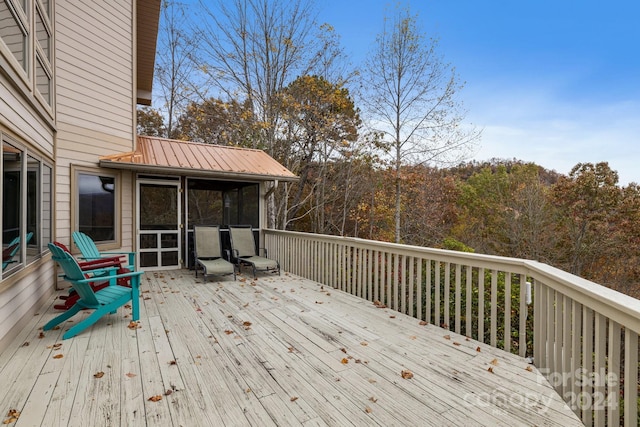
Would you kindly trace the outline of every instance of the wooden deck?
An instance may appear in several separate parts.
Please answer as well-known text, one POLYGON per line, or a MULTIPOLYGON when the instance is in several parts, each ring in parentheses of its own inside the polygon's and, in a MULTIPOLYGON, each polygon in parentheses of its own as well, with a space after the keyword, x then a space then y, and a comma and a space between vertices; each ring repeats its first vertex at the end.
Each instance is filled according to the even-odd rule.
POLYGON ((0 358, 0 421, 10 421, 9 410, 21 412, 15 426, 93 425, 98 426, 344 426, 519 425, 558 426, 582 425, 539 373, 520 358, 400 314, 358 298, 288 274, 280 276, 262 275, 256 282, 240 275, 238 281, 204 283, 191 272, 183 270, 145 274, 142 281, 141 318, 137 328, 130 326, 130 308, 121 309, 74 338, 61 341, 62 329, 42 333, 41 326, 59 312, 52 305, 43 309, 0 358), (403 378, 402 371, 412 372, 413 378, 403 378))

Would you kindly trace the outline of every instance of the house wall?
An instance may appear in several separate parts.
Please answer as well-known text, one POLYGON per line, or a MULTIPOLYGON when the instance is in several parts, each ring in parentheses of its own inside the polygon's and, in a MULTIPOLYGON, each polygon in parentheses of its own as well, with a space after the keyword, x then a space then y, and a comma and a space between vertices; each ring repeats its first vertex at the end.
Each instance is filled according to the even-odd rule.
MULTIPOLYGON (((134 84, 135 67, 133 59, 134 36, 133 31, 134 2, 123 0, 104 2, 80 2, 76 0, 59 0, 56 4, 56 50, 57 122, 58 130, 56 152, 57 198, 56 239, 70 245, 70 236, 74 228, 74 216, 75 202, 72 192, 74 185, 74 166, 94 168, 99 173, 98 158, 103 155, 134 150, 135 123, 134 84)), ((107 245, 103 249, 120 248, 131 250, 133 243, 133 179, 131 171, 118 171, 117 176, 120 181, 120 231, 115 244, 107 245)))
MULTIPOLYGON (((52 112, 38 102, 34 94, 33 88, 11 61, 11 57, 6 56, 0 51, 0 134, 9 137, 30 155, 35 156, 49 165, 53 165, 55 130, 52 112)), ((0 352, 17 335, 24 324, 29 321, 46 300, 50 298, 54 290, 54 270, 49 255, 31 261, 21 270, 0 280, 0 352)))
MULTIPOLYGON (((74 185, 72 171, 76 166, 103 171, 98 166, 99 156, 133 150, 135 131, 135 39, 134 32, 135 2, 128 0, 50 0, 53 10, 54 50, 53 61, 54 105, 51 109, 39 102, 29 76, 17 67, 13 58, 0 48, 0 132, 10 136, 54 168, 54 225, 53 238, 69 245, 75 201, 71 191, 74 185)), ((56 273, 49 254, 43 255, 17 272, 0 280, 0 353, 22 328, 45 303, 50 303, 56 284, 56 273)), ((120 232, 113 247, 132 249, 134 192, 133 175, 128 171, 116 171, 119 180, 120 232)))

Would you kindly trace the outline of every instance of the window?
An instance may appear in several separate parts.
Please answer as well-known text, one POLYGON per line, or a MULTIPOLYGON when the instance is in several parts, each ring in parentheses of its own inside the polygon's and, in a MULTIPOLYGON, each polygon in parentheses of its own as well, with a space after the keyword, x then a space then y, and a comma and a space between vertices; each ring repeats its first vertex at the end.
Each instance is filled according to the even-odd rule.
POLYGON ((52 168, 22 145, 6 135, 0 134, 2 142, 2 164, 1 168, 2 188, 2 277, 7 277, 42 256, 51 238, 52 220, 52 168))
POLYGON ((51 93, 52 81, 51 53, 52 33, 49 14, 49 5, 47 2, 45 8, 40 0, 35 2, 36 8, 35 18, 36 26, 36 50, 35 73, 35 82, 37 91, 46 103, 50 106, 52 105, 51 93))
POLYGON ((44 104, 51 108, 53 104, 53 69, 52 65, 53 47, 53 36, 51 14, 52 4, 51 0, 0 0, 0 39, 4 44, 0 43, 0 53, 4 53, 9 58, 13 57, 24 73, 24 77, 30 88, 44 104), (33 16, 33 30, 31 26, 31 16, 33 16), (35 58, 31 59, 34 53, 35 58))
POLYGON ((115 175, 94 173, 86 171, 76 171, 77 194, 76 207, 76 229, 88 235, 96 242, 115 242, 119 235, 118 226, 117 203, 118 183, 115 175))
POLYGON ((10 0, 0 0, 0 37, 23 70, 28 73, 29 44, 28 40, 29 32, 28 34, 29 23, 23 6, 18 2, 10 0))

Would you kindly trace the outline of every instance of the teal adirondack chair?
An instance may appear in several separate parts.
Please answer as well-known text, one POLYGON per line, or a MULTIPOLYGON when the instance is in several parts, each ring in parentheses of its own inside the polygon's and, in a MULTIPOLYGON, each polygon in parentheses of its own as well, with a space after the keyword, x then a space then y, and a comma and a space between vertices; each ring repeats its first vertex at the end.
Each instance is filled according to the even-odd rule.
MULTIPOLYGON (((14 256, 16 255, 20 248, 20 237, 18 236, 11 241, 7 247, 3 250, 2 257, 2 270, 4 271, 7 266, 12 263, 17 261, 13 260, 14 256)), ((33 235, 33 231, 26 234, 25 242, 28 243, 33 235)))
POLYGON ((78 301, 68 310, 45 324, 43 330, 49 330, 72 317, 83 309, 89 309, 94 311, 90 315, 76 324, 63 334, 63 339, 71 338, 92 325, 103 316, 109 313, 115 314, 117 309, 130 301, 132 306, 132 319, 136 322, 139 318, 139 287, 141 271, 125 273, 126 274, 109 275, 110 285, 95 292, 90 285, 93 283, 106 281, 104 276, 87 278, 75 259, 68 253, 50 242, 48 245, 55 261, 61 266, 64 272, 64 280, 68 281, 75 290, 79 296, 78 301), (124 277, 130 277, 131 288, 115 284, 116 280, 124 277))
POLYGON ((76 231, 71 234, 76 247, 80 250, 83 259, 90 261, 90 260, 103 259, 106 257, 111 258, 121 257, 126 255, 128 264, 122 266, 129 269, 134 269, 135 263, 135 252, 100 252, 95 243, 89 236, 84 233, 79 231, 76 231))

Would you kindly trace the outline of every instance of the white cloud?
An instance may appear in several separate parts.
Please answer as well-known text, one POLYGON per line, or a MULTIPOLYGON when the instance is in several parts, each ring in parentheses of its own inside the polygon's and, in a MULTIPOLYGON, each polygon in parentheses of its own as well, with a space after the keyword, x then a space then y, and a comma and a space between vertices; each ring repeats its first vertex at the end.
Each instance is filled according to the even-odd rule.
POLYGON ((599 101, 587 102, 583 100, 569 101, 556 99, 548 88, 509 89, 505 87, 498 90, 494 87, 487 91, 476 91, 466 103, 469 109, 468 119, 484 130, 480 147, 474 158, 480 160, 495 158, 517 159, 534 162, 542 166, 566 174, 578 163, 607 161, 612 169, 618 171, 621 185, 640 181, 640 101, 599 101))

